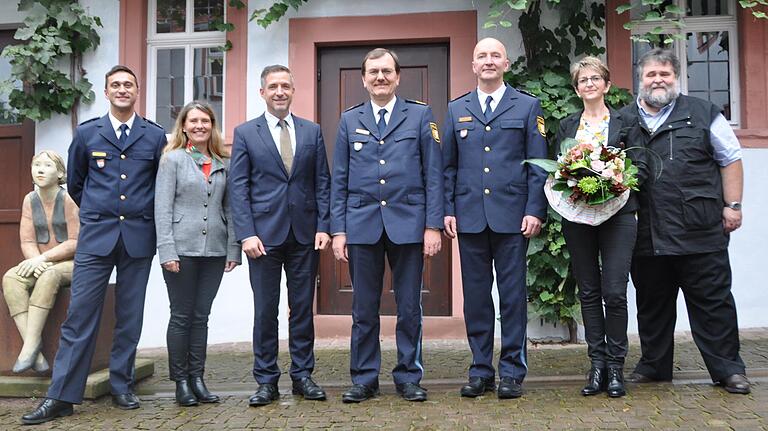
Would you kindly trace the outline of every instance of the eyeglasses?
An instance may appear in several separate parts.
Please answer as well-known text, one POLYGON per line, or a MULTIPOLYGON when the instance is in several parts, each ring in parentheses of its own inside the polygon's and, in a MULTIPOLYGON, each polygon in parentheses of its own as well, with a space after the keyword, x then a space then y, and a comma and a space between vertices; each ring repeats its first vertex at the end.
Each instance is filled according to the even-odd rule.
POLYGON ((598 84, 602 82, 604 80, 603 77, 599 76, 594 76, 581 78, 577 80, 578 85, 585 85, 590 81, 594 84, 598 84))

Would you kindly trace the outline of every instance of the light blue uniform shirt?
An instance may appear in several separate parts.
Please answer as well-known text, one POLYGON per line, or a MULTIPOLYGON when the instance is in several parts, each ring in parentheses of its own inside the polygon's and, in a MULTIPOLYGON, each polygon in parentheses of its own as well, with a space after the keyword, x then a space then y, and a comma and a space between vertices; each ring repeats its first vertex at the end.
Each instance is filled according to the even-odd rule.
MULTIPOLYGON (((742 156, 739 142, 732 128, 721 112, 715 118, 710 125, 709 129, 710 135, 710 140, 713 147, 714 157, 719 166, 724 167, 736 161, 741 160, 742 156)), ((649 114, 643 107, 639 98, 636 101, 640 115, 648 128, 652 133, 665 122, 674 108, 676 100, 663 107, 657 114, 649 114)))

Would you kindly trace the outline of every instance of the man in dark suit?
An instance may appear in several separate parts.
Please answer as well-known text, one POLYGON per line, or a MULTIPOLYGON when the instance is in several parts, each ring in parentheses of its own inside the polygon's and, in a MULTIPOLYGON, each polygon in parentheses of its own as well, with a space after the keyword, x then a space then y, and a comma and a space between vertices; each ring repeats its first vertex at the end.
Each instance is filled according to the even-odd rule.
POLYGON ((450 102, 446 119, 443 148, 445 187, 445 231, 451 237, 458 235, 464 297, 464 315, 473 361, 469 371, 469 383, 461 388, 461 396, 475 397, 495 388, 495 371, 492 363, 493 355, 494 329, 496 314, 491 294, 495 264, 501 321, 501 355, 499 361, 498 398, 516 398, 522 396, 522 382, 527 372, 526 351, 527 298, 526 277, 526 251, 529 238, 538 234, 546 213, 547 203, 542 189, 547 175, 543 170, 521 162, 526 159, 547 157, 547 149, 543 117, 539 101, 504 84, 503 73, 510 67, 505 48, 497 39, 486 38, 478 42, 474 50, 472 66, 477 78, 478 88, 450 102))
POLYGON ((329 227, 329 191, 330 181, 325 147, 319 125, 291 114, 290 107, 294 91, 293 78, 287 66, 276 65, 266 67, 261 74, 261 93, 268 110, 261 116, 235 128, 229 180, 229 193, 236 235, 249 259, 249 270, 254 299, 253 349, 254 355, 253 375, 259 386, 249 400, 251 406, 266 405, 279 398, 277 383, 281 373, 277 364, 278 344, 278 306, 280 294, 281 268, 285 268, 290 312, 289 323, 289 343, 292 362, 290 372, 293 383, 293 393, 302 395, 305 399, 324 400, 327 394, 310 378, 315 365, 314 352, 313 304, 319 252, 330 244, 329 227))
POLYGON ((361 402, 378 394, 378 377, 381 360, 379 340, 379 309, 383 283, 385 254, 390 263, 398 315, 396 330, 398 362, 392 373, 398 393, 408 401, 424 401, 427 397, 426 391, 418 385, 423 375, 421 355, 421 294, 423 255, 434 256, 441 248, 440 232, 443 216, 442 187, 442 165, 437 128, 430 108, 423 103, 395 98, 400 68, 396 55, 387 49, 375 49, 367 54, 362 65, 362 82, 372 99, 349 109, 341 115, 335 149, 331 197, 332 201, 331 220, 334 254, 336 258, 349 263, 353 289, 351 352, 350 367, 353 385, 342 397, 344 402, 361 402))
POLYGON ((135 354, 142 326, 145 292, 156 245, 154 219, 154 195, 155 177, 162 149, 167 142, 162 127, 135 114, 134 106, 138 93, 138 84, 134 73, 125 66, 115 66, 105 75, 105 94, 111 105, 108 115, 87 121, 77 127, 68 154, 68 192, 80 208, 80 231, 75 258, 68 316, 61 329, 61 337, 53 368, 52 380, 45 400, 32 412, 21 419, 24 424, 36 424, 72 414, 72 405, 81 403, 94 349, 106 291, 113 268, 117 268, 116 300, 116 323, 110 359, 110 383, 114 404, 123 409, 139 408, 139 401, 133 392, 135 354))

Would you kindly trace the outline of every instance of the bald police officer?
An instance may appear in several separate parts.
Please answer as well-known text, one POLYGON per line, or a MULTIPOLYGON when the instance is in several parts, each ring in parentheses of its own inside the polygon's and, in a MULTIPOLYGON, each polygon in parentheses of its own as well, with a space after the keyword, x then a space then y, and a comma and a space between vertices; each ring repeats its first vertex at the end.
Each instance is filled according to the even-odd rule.
POLYGON ((526 251, 529 238, 538 234, 546 213, 547 203, 542 189, 547 174, 538 168, 521 162, 526 159, 546 157, 547 150, 543 117, 539 101, 504 84, 503 75, 510 65, 504 46, 498 40, 487 38, 478 42, 474 50, 472 66, 478 85, 477 89, 454 100, 449 105, 445 126, 443 149, 445 188, 445 233, 452 237, 458 236, 462 273, 465 323, 473 360, 469 370, 469 382, 460 391, 463 397, 476 397, 495 388, 495 370, 492 364, 495 316, 491 293, 495 263, 501 320, 501 355, 499 361, 498 398, 516 398, 522 396, 522 383, 527 371, 526 346, 527 300, 526 277, 526 251))

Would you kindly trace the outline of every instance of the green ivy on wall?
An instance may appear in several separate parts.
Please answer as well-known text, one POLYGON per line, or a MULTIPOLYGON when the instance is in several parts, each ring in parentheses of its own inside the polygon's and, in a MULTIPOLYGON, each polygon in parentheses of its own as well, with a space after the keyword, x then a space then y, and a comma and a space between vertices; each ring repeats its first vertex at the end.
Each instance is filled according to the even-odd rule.
MULTIPOLYGON (((2 88, 9 92, 8 101, 10 107, 18 112, 18 116, 37 121, 48 119, 55 113, 71 114, 73 129, 77 122, 77 109, 80 103, 92 103, 95 96, 82 64, 83 54, 98 47, 100 39, 96 29, 102 26, 100 19, 89 15, 78 3, 66 0, 44 0, 38 1, 20 0, 18 10, 27 14, 22 27, 17 30, 14 37, 22 43, 7 46, 1 54, 11 62, 11 79, 2 83, 2 88), (15 82, 22 82, 22 88, 15 88, 15 82), (60 68, 69 66, 68 74, 60 68)), ((10 109, 3 109, 4 115, 10 114, 10 109)))

